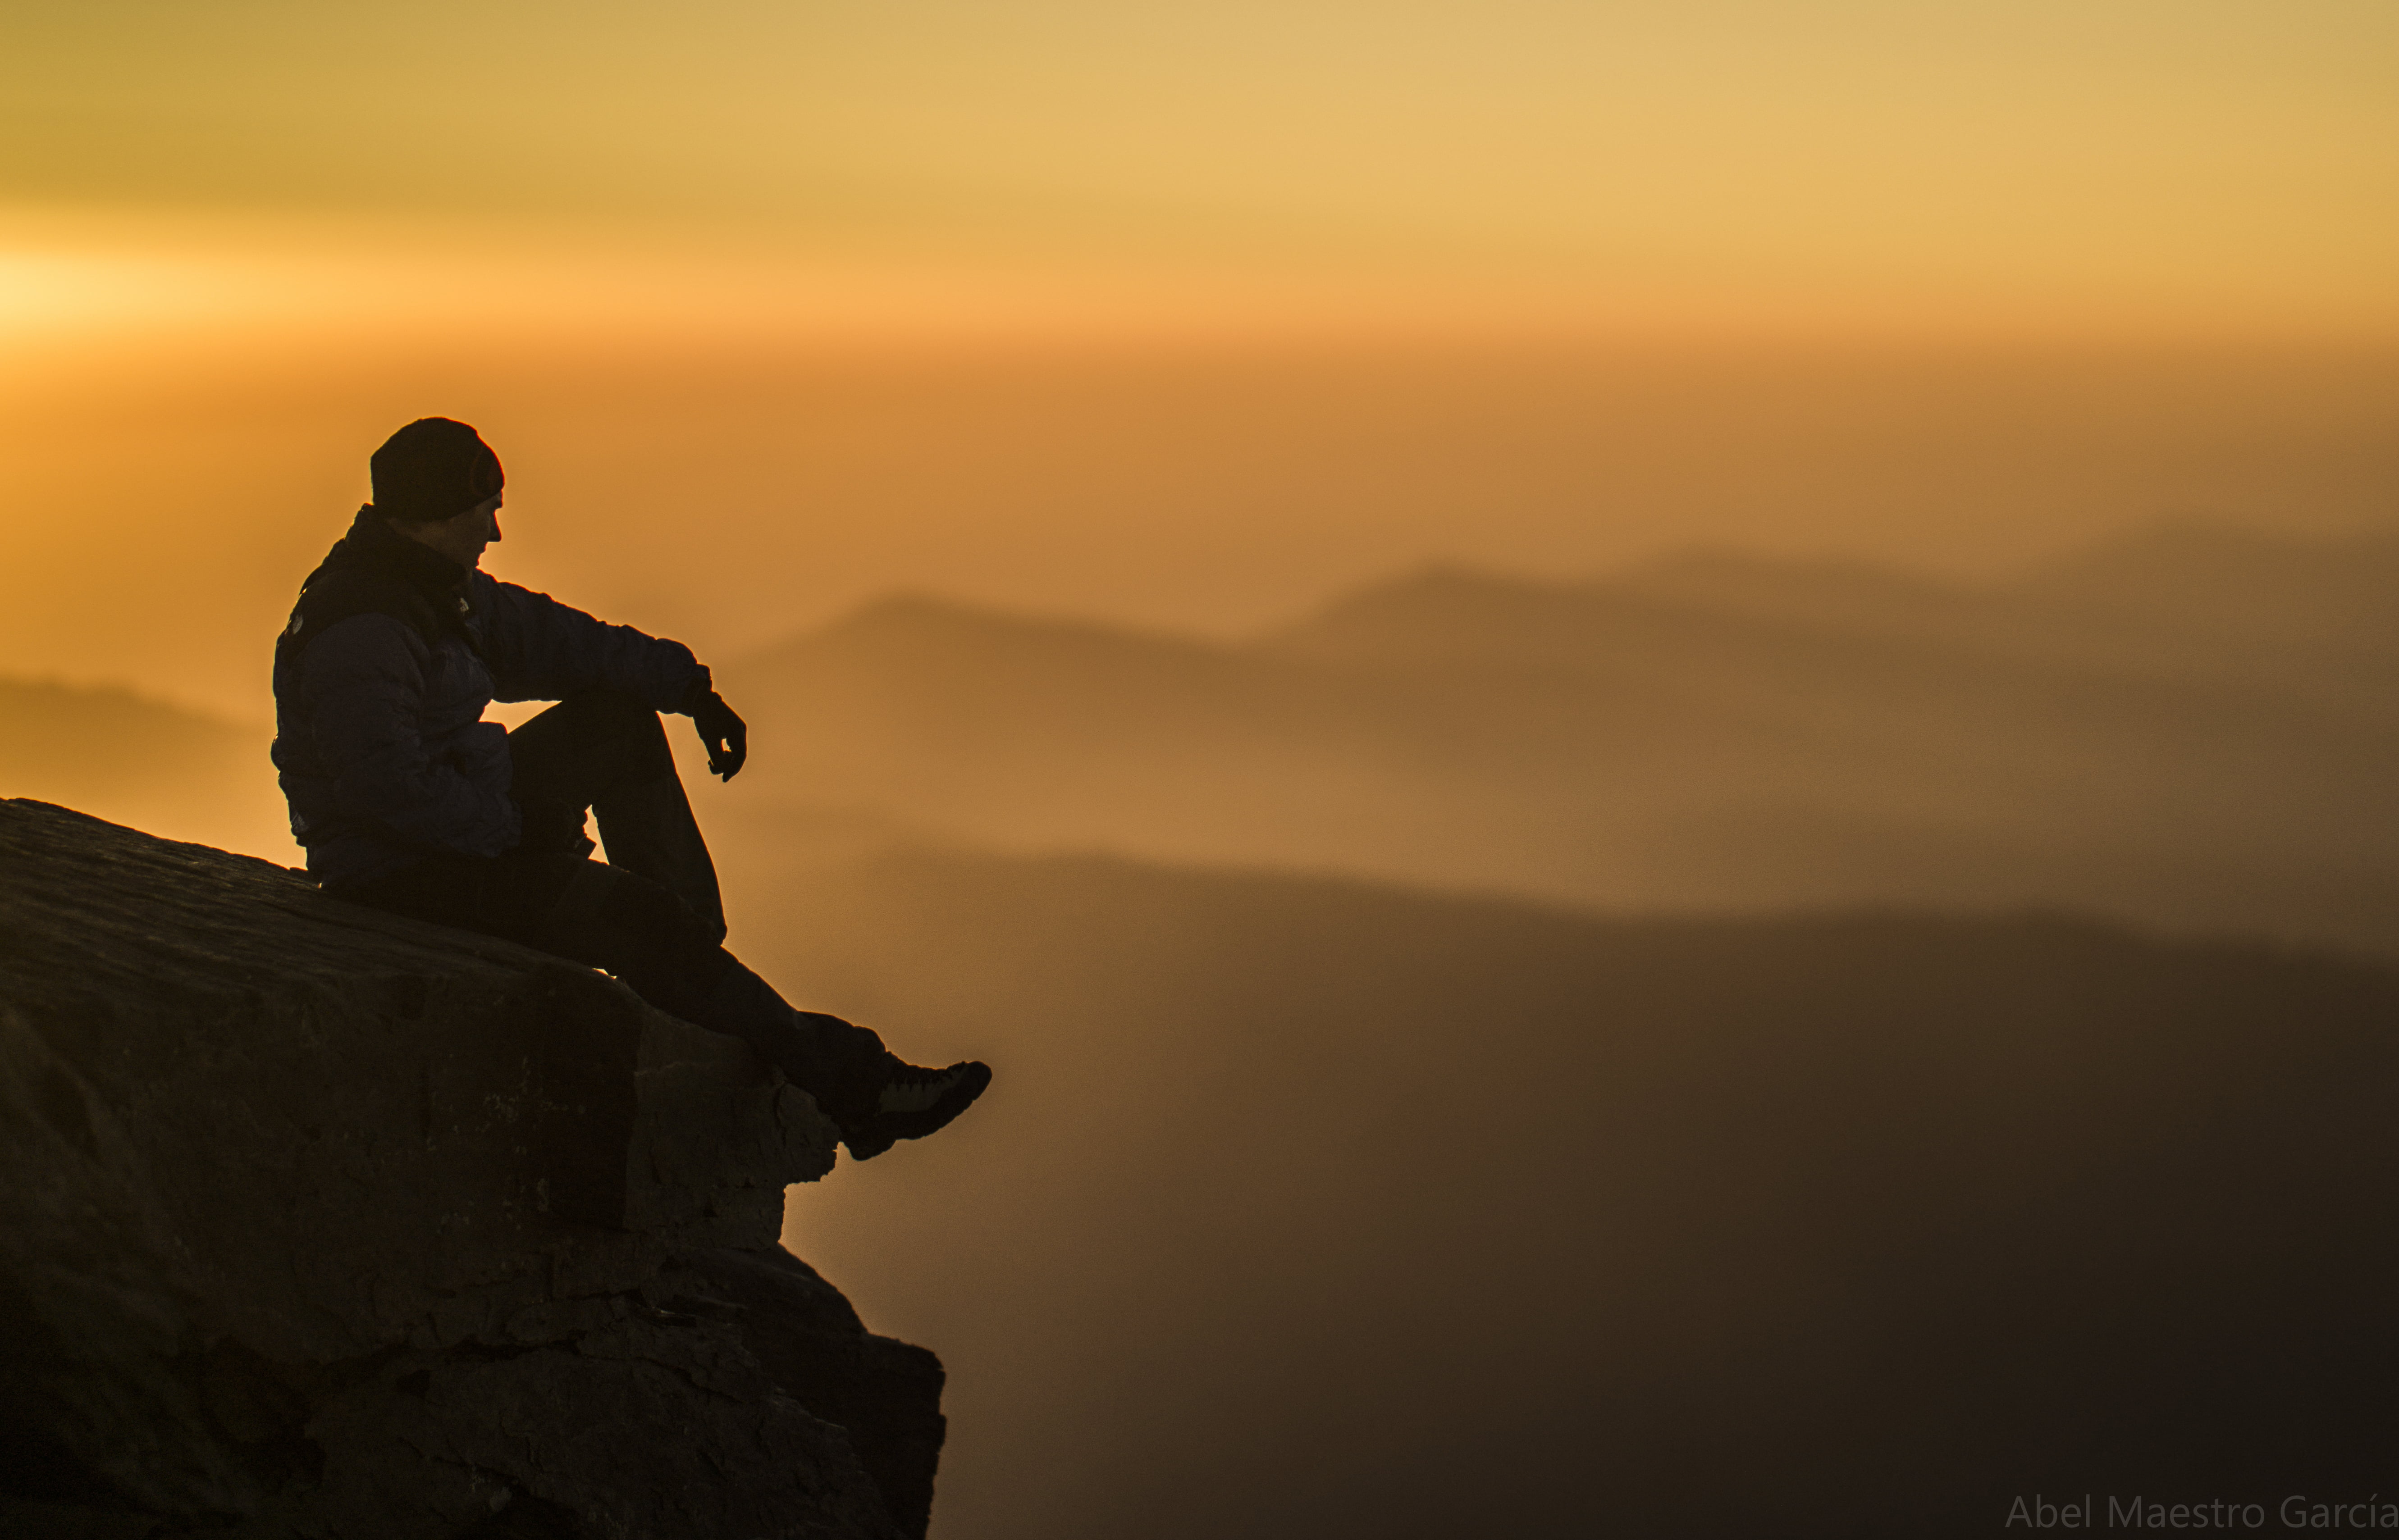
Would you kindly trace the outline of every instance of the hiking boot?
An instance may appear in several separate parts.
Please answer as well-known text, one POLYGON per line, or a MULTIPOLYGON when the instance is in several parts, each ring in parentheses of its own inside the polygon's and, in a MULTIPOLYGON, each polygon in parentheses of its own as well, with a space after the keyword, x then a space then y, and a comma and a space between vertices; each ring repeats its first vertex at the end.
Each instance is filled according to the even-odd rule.
POLYGON ((890 1058, 872 1113, 853 1123, 844 1122, 842 1139, 853 1160, 866 1160, 886 1152, 899 1140, 920 1138, 941 1129, 969 1107, 991 1083, 992 1071, 981 1061, 963 1061, 940 1069, 922 1068, 890 1058))

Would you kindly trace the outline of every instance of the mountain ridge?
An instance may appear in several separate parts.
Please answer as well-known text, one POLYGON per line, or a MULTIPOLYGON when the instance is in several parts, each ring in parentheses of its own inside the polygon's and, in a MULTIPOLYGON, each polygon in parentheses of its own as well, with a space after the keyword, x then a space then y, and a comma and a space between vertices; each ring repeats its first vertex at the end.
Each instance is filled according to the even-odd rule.
POLYGON ((799 724, 795 739, 763 736, 754 798, 850 805, 1010 848, 1099 846, 1172 860, 1335 868, 1442 887, 1501 887, 1607 907, 1781 907, 1796 902, 2066 903, 2148 923, 2242 925, 2343 945, 2399 946, 2399 830, 2381 790, 2399 757, 2399 652, 2377 653, 2380 614, 2352 617, 2339 671, 2316 641, 2292 651, 2181 641, 2121 613, 2067 632, 2002 594, 1979 610, 1940 591, 1908 610, 1942 634, 1793 618, 1788 602, 1693 599, 1673 567, 1597 585, 1530 584, 1444 566, 1353 595, 1294 628, 1233 644, 910 600, 725 668, 725 684, 762 723, 799 724))
POLYGON ((272 728, 231 720, 119 683, 82 683, 0 675, 0 792, 73 804, 116 821, 149 828, 166 828, 203 843, 257 851, 290 847, 288 825, 267 752, 272 728))
MULTIPOLYGON (((2231 578, 2272 578, 2281 588, 2316 585, 2348 589, 2346 609, 2387 615, 2382 599, 2399 580, 2399 530, 2368 529, 2347 535, 2288 535, 2217 520, 2177 517, 2134 527, 2116 536, 2065 552, 2010 575, 1973 580, 1862 557, 1774 557, 1705 545, 1670 550, 1588 577, 1541 577, 1508 573, 1453 559, 1434 559, 1333 595, 1299 616, 1231 641, 1206 639, 1164 628, 945 597, 928 590, 901 590, 869 601, 821 627, 751 648, 728 660, 731 667, 747 669, 772 662, 778 653, 817 638, 915 616, 965 618, 1005 628, 1219 653, 1265 648, 1346 605, 1391 591, 1468 584, 1505 597, 1567 601, 1611 593, 1637 593, 1657 600, 1714 598, 1728 609, 1793 592, 1838 593, 1933 616, 1961 602, 1987 600, 2047 601, 2063 613, 2072 601, 2097 608, 2122 608, 2127 577, 2179 579, 2184 590, 2158 606, 2168 613, 2220 592, 2231 578)), ((2399 642, 2399 622, 2383 632, 2399 642)))

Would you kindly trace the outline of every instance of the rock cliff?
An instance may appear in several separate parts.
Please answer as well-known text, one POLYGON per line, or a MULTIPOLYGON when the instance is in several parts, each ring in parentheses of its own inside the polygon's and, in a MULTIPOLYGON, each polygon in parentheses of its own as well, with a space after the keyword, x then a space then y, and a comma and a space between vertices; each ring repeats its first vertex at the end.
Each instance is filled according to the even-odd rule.
POLYGON ((735 1041, 658 1014, 604 977, 531 951, 344 905, 273 864, 159 840, 37 802, 0 801, 0 1531, 13 1535, 426 1537, 899 1537, 924 1533, 942 1435, 940 1363, 926 1350, 869 1334, 838 1291, 779 1245, 783 1186, 830 1170, 834 1133, 809 1100, 735 1041))

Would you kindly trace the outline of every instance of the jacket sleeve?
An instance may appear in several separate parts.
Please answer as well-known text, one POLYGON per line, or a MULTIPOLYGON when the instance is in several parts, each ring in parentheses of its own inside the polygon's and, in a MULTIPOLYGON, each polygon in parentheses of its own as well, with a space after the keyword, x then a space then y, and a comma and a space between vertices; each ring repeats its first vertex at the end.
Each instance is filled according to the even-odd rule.
POLYGON ((493 857, 517 845, 521 836, 519 811, 509 794, 510 768, 505 729, 496 723, 476 723, 452 738, 438 756, 429 750, 419 729, 429 650, 408 624, 386 615, 367 613, 340 621, 310 642, 301 663, 301 691, 319 763, 332 781, 339 814, 373 824, 407 844, 493 857))
POLYGON ((630 627, 611 625, 535 591, 478 574, 473 608, 483 653, 499 701, 558 700, 587 689, 608 688, 628 692, 659 711, 683 711, 710 688, 710 674, 684 643, 652 637, 630 627))

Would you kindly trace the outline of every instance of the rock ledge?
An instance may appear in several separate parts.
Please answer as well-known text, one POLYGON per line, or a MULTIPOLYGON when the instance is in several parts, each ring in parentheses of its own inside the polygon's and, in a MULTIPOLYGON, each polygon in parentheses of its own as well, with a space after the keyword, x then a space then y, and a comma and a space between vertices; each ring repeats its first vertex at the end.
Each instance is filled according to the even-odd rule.
POLYGON ((942 1432, 940 1363, 926 1350, 868 1334, 839 1292, 779 1246, 783 1186, 830 1170, 835 1132, 806 1098, 738 1043, 657 1013, 605 977, 525 949, 345 905, 273 864, 151 837, 40 803, 0 800, 0 1218, 9 1240, 0 1281, 0 1529, 13 1536, 302 1535, 361 1539, 922 1536, 942 1432))

